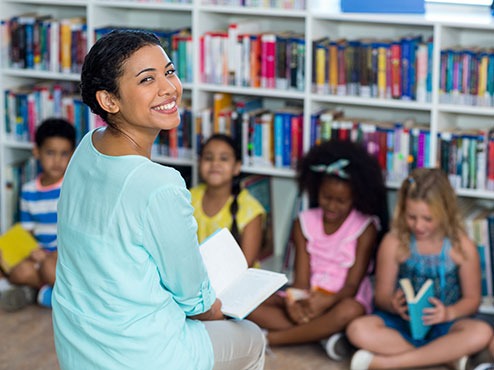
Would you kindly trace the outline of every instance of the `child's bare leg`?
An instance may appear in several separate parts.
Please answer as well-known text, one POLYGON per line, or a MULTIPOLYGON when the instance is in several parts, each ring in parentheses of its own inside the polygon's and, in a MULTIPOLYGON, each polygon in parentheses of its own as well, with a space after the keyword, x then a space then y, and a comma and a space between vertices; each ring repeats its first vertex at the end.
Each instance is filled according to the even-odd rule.
POLYGON ((475 353, 486 347, 492 335, 492 330, 488 324, 477 320, 465 319, 455 323, 447 334, 433 341, 426 345, 398 354, 389 356, 376 354, 373 358, 370 368, 375 369, 394 369, 400 367, 410 367, 414 368, 419 367, 450 363, 457 360, 463 356, 475 353))
POLYGON ((292 327, 294 324, 288 316, 286 312, 284 298, 275 294, 269 298, 248 316, 247 319, 251 320, 261 327, 270 330, 277 330, 286 329, 292 327))
POLYGON ((39 271, 40 278, 43 284, 48 284, 53 286, 55 282, 56 271, 57 253, 56 251, 48 254, 44 260, 41 263, 39 271))
POLYGON ((491 357, 492 358, 494 358, 494 337, 492 337, 488 345, 488 350, 491 357))
POLYGON ((381 317, 374 315, 372 315, 361 317, 356 319, 349 324, 346 330, 347 337, 356 347, 364 349, 374 353, 386 355, 392 355, 402 353, 416 348, 406 340, 403 337, 397 330, 387 327, 381 317))
POLYGON ((42 284, 39 274, 39 263, 33 261, 29 259, 25 259, 15 266, 11 271, 9 275, 9 279, 12 284, 23 285, 28 285, 35 288, 39 288, 42 284))
POLYGON ((307 323, 294 326, 288 329, 276 331, 270 331, 267 336, 269 344, 273 346, 279 345, 303 343, 311 342, 323 339, 333 334, 344 330, 348 323, 355 318, 364 314, 365 310, 363 306, 353 299, 348 298, 341 301, 334 306, 322 315, 313 319, 307 323))

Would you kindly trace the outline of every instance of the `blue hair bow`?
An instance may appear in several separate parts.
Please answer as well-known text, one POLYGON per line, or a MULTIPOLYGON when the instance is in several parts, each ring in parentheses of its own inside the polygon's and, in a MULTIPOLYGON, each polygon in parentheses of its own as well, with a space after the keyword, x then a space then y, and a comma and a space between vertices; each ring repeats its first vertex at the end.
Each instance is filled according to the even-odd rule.
POLYGON ((341 178, 346 179, 350 177, 348 173, 344 170, 344 167, 348 166, 350 162, 348 159, 340 159, 328 165, 323 164, 315 165, 310 166, 310 169, 315 172, 328 174, 331 175, 335 175, 341 178))

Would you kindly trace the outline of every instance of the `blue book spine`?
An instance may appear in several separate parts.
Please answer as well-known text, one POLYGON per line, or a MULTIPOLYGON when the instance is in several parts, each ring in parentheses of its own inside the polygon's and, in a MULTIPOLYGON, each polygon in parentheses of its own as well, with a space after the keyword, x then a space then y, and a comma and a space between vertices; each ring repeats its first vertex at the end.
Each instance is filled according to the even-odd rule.
POLYGON ((318 113, 313 113, 312 115, 311 113, 310 124, 310 147, 314 146, 316 143, 318 139, 318 125, 320 114, 318 113))
POLYGON ((294 114, 285 112, 283 115, 283 131, 282 135, 283 141, 283 163, 282 167, 286 167, 289 168, 291 164, 291 119, 294 114))
POLYGON ((402 80, 402 99, 409 100, 412 98, 411 92, 411 87, 409 79, 409 71, 410 67, 409 65, 411 56, 411 39, 405 37, 402 41, 402 74, 401 72, 402 80))
POLYGON ((275 167, 283 167, 283 117, 282 113, 274 113, 274 147, 275 167))
POLYGON ((426 87, 427 101, 431 101, 432 99, 432 81, 433 59, 433 49, 434 47, 433 40, 429 40, 427 43, 427 53, 428 57, 427 64, 427 68, 426 87))

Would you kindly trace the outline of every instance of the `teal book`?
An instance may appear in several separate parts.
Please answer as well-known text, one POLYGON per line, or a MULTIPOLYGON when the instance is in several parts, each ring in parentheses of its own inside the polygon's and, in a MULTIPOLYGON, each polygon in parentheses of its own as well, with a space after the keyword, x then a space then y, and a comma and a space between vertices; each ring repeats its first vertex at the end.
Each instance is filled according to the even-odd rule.
POLYGON ((434 296, 434 288, 433 281, 429 278, 421 287, 416 294, 409 279, 403 277, 399 282, 405 296, 408 306, 408 312, 410 320, 410 329, 413 339, 418 340, 423 339, 427 334, 430 328, 430 326, 424 324, 422 319, 423 315, 423 310, 426 308, 433 307, 433 304, 428 300, 434 296))

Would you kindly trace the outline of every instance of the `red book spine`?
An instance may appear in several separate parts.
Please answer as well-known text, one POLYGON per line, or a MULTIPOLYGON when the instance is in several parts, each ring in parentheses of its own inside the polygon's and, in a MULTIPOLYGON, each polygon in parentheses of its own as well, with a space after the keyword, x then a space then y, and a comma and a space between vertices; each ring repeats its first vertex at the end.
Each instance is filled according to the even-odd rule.
POLYGON ((391 46, 391 92, 392 98, 397 99, 401 98, 402 93, 401 88, 401 79, 402 81, 401 74, 401 45, 398 43, 393 43, 391 46))
POLYGON ((487 190, 494 191, 494 131, 491 131, 489 136, 488 143, 487 151, 488 155, 487 160, 487 190))
POLYGON ((266 88, 275 88, 275 75, 276 65, 275 61, 276 45, 276 36, 273 34, 263 34, 261 38, 261 48, 262 52, 261 57, 261 87, 266 88))

